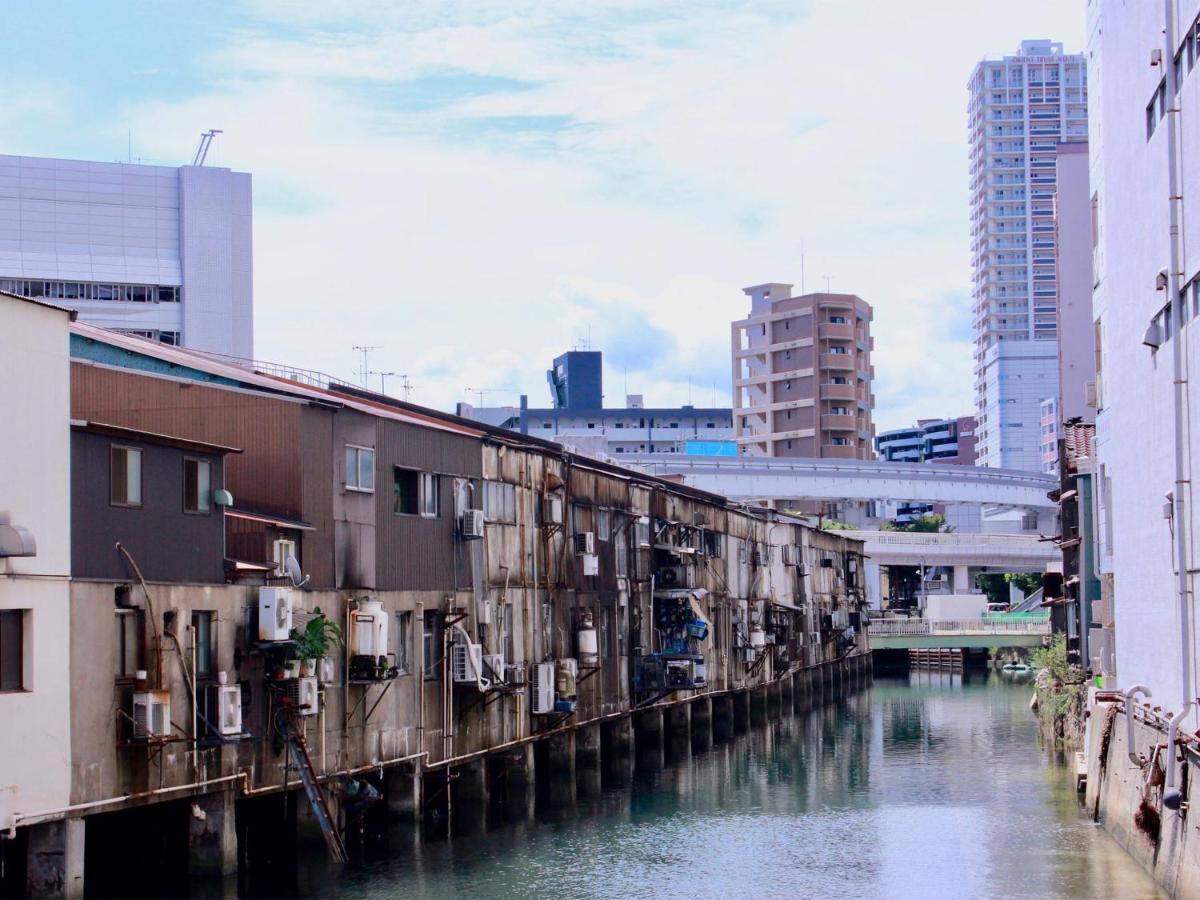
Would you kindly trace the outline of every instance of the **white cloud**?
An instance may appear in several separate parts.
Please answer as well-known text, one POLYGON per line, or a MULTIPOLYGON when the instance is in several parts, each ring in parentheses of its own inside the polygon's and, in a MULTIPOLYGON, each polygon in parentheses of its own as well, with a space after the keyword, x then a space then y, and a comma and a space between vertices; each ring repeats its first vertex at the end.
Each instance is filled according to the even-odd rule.
MULTIPOLYGON (((636 3, 408 4, 256 2, 257 18, 211 58, 213 86, 187 101, 138 104, 126 110, 137 134, 154 134, 148 154, 164 157, 191 143, 200 125, 224 128, 209 161, 254 172, 256 191, 256 320, 258 355, 346 375, 358 364, 352 343, 382 344, 373 367, 410 375, 418 402, 448 408, 469 387, 516 387, 545 402, 544 368, 587 332, 610 359, 608 394, 617 403, 625 384, 654 403, 687 402, 689 377, 696 404, 712 401, 711 381, 723 372, 717 401, 729 402, 728 323, 746 312, 740 286, 772 280, 800 281, 800 240, 806 245, 807 289, 832 274, 834 289, 857 292, 874 305, 879 427, 971 410, 968 292, 966 78, 980 55, 1011 51, 1022 37, 1052 36, 1078 48, 1084 14, 1078 1, 1013 0, 999 17, 991 5, 942 0, 850 4, 825 0, 794 11, 793 4, 669 4, 652 8, 636 3), (440 100, 413 102, 425 79, 442 79, 440 100)), ((515 395, 492 394, 488 402, 515 402, 515 395)))

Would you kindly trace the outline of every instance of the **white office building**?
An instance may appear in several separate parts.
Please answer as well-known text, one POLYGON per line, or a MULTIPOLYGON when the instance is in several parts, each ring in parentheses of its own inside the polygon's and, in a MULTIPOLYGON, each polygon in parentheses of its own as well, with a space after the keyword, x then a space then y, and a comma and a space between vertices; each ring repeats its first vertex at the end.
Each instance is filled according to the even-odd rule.
POLYGON ((0 290, 75 309, 83 322, 160 341, 242 358, 253 357, 252 211, 251 175, 211 166, 169 167, 0 155, 0 290))
POLYGON ((978 461, 981 465, 1031 471, 1040 471, 1040 402, 1057 394, 1057 246, 1054 215, 1057 146, 1061 143, 1087 140, 1086 62, 1083 54, 1065 54, 1061 43, 1034 39, 1023 42, 1015 55, 979 62, 971 76, 969 110, 973 283, 972 294, 975 334, 974 362, 978 461))

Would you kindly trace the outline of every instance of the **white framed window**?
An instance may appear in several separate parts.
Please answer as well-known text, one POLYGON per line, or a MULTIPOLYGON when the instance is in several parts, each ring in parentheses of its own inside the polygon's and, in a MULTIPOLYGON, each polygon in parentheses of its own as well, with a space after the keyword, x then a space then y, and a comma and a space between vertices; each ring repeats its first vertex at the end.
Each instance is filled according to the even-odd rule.
POLYGON ((184 461, 184 511, 188 513, 205 514, 211 512, 211 464, 208 460, 186 457, 184 461))
POLYGON ((138 507, 142 506, 141 450, 135 448, 116 445, 111 447, 110 484, 110 503, 115 506, 138 507))
POLYGON ((374 492, 375 486, 375 452, 373 448, 347 444, 345 460, 345 477, 347 490, 366 492, 374 492))
POLYGON ((483 509, 485 518, 488 522, 514 524, 516 520, 515 499, 515 486, 507 483, 495 481, 484 481, 483 488, 483 509))
POLYGON ((419 493, 420 515, 427 517, 437 517, 440 513, 440 490, 439 477, 435 474, 422 472, 419 476, 419 493))

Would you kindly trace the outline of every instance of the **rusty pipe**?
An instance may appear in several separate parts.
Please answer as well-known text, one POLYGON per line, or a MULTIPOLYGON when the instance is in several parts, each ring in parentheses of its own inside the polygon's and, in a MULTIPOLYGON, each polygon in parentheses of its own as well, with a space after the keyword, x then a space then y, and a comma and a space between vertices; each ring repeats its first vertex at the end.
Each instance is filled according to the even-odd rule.
POLYGON ((1186 701, 1180 711, 1170 719, 1167 737, 1167 763, 1166 782, 1162 801, 1164 807, 1173 810, 1178 810, 1183 798, 1182 791, 1176 782, 1178 749, 1176 743, 1179 726, 1195 704, 1194 701, 1186 701))

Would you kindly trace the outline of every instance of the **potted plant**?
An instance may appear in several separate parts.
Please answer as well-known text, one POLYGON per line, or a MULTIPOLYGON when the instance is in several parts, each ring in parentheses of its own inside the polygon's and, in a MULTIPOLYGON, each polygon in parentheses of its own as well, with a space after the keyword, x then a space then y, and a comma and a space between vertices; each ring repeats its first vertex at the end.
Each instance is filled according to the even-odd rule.
POLYGON ((313 614, 309 619, 303 631, 293 630, 292 639, 295 644, 294 650, 300 675, 318 675, 318 661, 328 655, 330 647, 340 645, 342 632, 340 626, 326 617, 318 607, 314 607, 313 614))

